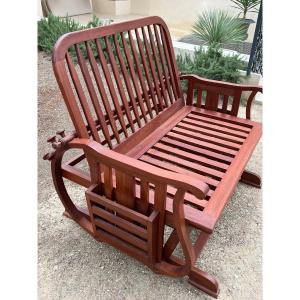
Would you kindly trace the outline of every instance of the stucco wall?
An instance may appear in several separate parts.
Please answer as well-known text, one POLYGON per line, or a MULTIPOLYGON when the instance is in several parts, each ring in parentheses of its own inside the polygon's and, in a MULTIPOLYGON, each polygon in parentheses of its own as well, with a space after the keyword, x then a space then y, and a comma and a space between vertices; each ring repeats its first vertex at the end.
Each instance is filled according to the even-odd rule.
MULTIPOLYGON (((229 0, 185 0, 187 1, 179 0, 91 0, 92 2, 94 12, 101 14, 114 15, 139 14, 140 15, 157 15, 163 18, 171 29, 180 31, 184 34, 190 33, 193 24, 197 18, 197 16, 207 9, 222 9, 230 11, 234 14, 238 15, 238 10, 232 7, 233 3, 229 0)), ((247 41, 252 42, 255 28, 255 24, 251 24, 248 32, 249 34, 247 41)), ((255 20, 258 18, 256 13, 250 13, 246 16, 255 20)))
MULTIPOLYGON (((131 13, 136 13, 146 15, 156 15, 161 16, 165 20, 169 27, 189 32, 198 15, 202 12, 207 9, 214 9, 214 8, 227 10, 232 12, 233 14, 237 14, 239 11, 232 7, 233 3, 229 0, 188 0, 184 1, 180 0, 131 0, 131 13)), ((251 24, 249 30, 249 35, 248 40, 252 41, 255 28, 255 24, 251 24)), ((249 13, 246 17, 256 20, 257 18, 257 13, 249 13)))
POLYGON ((41 1, 39 0, 37 2, 37 13, 38 17, 43 17, 42 6, 41 5, 41 1))
POLYGON ((105 0, 91 0, 92 8, 95 13, 112 15, 116 15, 116 6, 115 1, 105 0))

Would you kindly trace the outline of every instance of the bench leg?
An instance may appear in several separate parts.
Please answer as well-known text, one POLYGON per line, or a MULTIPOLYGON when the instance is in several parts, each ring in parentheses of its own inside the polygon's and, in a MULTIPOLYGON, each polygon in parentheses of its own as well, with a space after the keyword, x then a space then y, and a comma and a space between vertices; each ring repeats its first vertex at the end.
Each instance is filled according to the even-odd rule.
POLYGON ((213 297, 217 299, 219 292, 219 285, 217 280, 212 276, 201 270, 196 268, 192 268, 191 273, 190 271, 188 282, 192 285, 208 294, 213 297))
MULTIPOLYGON (((219 293, 219 286, 218 282, 214 277, 194 266, 188 275, 188 282, 195 287, 215 298, 217 298, 219 293)), ((179 265, 184 265, 185 261, 173 255, 172 254, 176 247, 179 242, 179 239, 175 229, 174 229, 165 245, 163 253, 164 259, 174 264, 179 265)), ((194 245, 194 249, 196 257, 200 255, 203 248, 207 240, 209 235, 203 232, 201 232, 194 245)), ((188 227, 188 232, 191 232, 191 227, 188 227)))
POLYGON ((260 176, 256 174, 249 171, 245 170, 242 174, 240 181, 246 184, 259 188, 261 188, 261 180, 260 176))
POLYGON ((69 218, 74 220, 76 222, 84 229, 90 234, 93 235, 93 230, 89 215, 87 214, 86 210, 81 209, 75 205, 69 195, 64 183, 62 173, 61 165, 64 152, 57 152, 51 162, 51 166, 53 182, 58 195, 63 205, 64 205, 65 211, 63 215, 69 218))
MULTIPOLYGON (((195 287, 209 295, 215 298, 217 298, 220 290, 219 289, 219 284, 217 280, 212 276, 196 267, 193 267, 188 275, 188 282, 195 287)), ((174 256, 172 256, 167 260, 175 264, 180 265, 184 265, 185 261, 178 258, 174 256)))

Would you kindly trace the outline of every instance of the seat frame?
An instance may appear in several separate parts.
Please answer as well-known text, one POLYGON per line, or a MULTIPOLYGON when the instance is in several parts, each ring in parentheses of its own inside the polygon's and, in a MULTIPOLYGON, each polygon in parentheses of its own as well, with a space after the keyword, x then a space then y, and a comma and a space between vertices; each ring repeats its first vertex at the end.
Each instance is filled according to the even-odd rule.
MULTIPOLYGON (((205 79, 195 75, 179 75, 176 64, 170 36, 166 24, 159 17, 149 17, 141 19, 64 35, 56 44, 53 55, 53 66, 55 74, 75 128, 74 132, 67 134, 63 131, 58 131, 57 135, 48 139, 54 149, 43 157, 50 160, 53 180, 56 190, 65 209, 64 215, 75 221, 98 241, 110 244, 143 263, 157 273, 175 277, 188 276, 190 284, 216 298, 219 292, 219 284, 215 278, 196 267, 195 263, 207 241, 239 181, 261 188, 261 180, 259 176, 244 169, 261 136, 261 124, 250 120, 251 106, 256 93, 262 91, 262 87, 227 83, 205 79), (164 49, 166 56, 165 63, 156 79, 153 74, 159 71, 149 57, 147 66, 151 67, 152 76, 147 75, 149 71, 144 63, 144 72, 148 82, 153 78, 154 83, 147 96, 144 92, 141 99, 149 109, 148 101, 155 96, 157 100, 156 106, 162 108, 155 117, 143 124, 136 120, 140 127, 134 131, 133 122, 126 124, 126 128, 133 128, 133 133, 109 149, 110 140, 99 140, 95 133, 104 127, 100 119, 94 123, 84 124, 80 110, 73 100, 72 91, 65 69, 65 62, 69 63, 68 49, 76 43, 86 42, 100 36, 105 37, 112 35, 115 39, 116 33, 135 31, 142 61, 145 62, 143 51, 148 55, 147 44, 141 47, 137 31, 150 26, 159 26, 162 45, 157 46, 157 52, 164 49), (153 147, 164 146, 164 155, 160 152, 161 157, 160 163, 174 155, 161 141, 166 140, 175 127, 179 131, 185 128, 183 147, 200 151, 201 157, 191 152, 190 157, 179 148, 173 147, 176 153, 183 153, 187 157, 185 161, 181 158, 180 162, 191 165, 200 159, 205 162, 209 161, 210 168, 205 168, 199 163, 199 171, 210 172, 215 176, 220 176, 218 169, 225 165, 222 159, 228 159, 226 170, 212 189, 211 183, 217 180, 207 175, 200 175, 192 172, 184 173, 173 171, 167 167, 154 166, 153 160, 146 155, 153 153, 153 147), (66 188, 64 178, 86 188, 86 209, 75 205, 66 188), (248 92, 245 119, 237 117, 243 92, 248 92), (64 153, 73 149, 80 149, 83 153, 75 156, 67 162, 63 162, 64 153), (193 227, 201 231, 194 245, 190 239, 189 234, 193 227), (171 100, 168 106, 161 105, 163 97, 172 95, 178 98, 171 100), (184 259, 175 256, 174 251, 179 244, 183 249, 184 259), (172 227, 173 231, 164 244, 165 225, 172 227), (84 160, 88 162, 89 172, 84 171, 76 166, 84 160), (185 98, 179 81, 187 81, 187 92, 185 98), (201 140, 203 130, 209 141, 201 140), (199 137, 199 146, 191 144, 199 137), (210 154, 210 159, 201 155, 205 152, 210 154), (232 138, 236 143, 231 145, 232 138)), ((134 109, 134 102, 132 98, 119 109, 125 115, 129 109, 134 109)), ((84 80, 88 78, 81 59, 80 50, 76 49, 79 64, 84 74, 84 80)), ((112 55, 106 40, 106 49, 114 72, 114 65, 112 55)), ((79 89, 76 85, 75 69, 70 68, 77 93, 79 89)), ((117 109, 111 112, 116 119, 120 116, 117 109)), ((106 124, 112 119, 106 114, 106 124)), ((88 83, 88 91, 93 95, 91 87, 88 83)), ((154 42, 149 36, 149 45, 154 42)), ((143 35, 145 41, 148 35, 143 35)))

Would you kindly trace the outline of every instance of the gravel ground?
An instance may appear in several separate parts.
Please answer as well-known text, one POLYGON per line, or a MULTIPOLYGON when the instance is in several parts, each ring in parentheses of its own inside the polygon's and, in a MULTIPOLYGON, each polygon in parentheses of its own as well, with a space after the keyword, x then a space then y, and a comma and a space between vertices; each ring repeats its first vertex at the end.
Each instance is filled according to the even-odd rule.
MULTIPOLYGON (((50 57, 39 52, 38 69, 38 108, 39 132, 38 163, 39 168, 38 195, 38 237, 39 241, 38 266, 38 287, 39 299, 69 299, 75 300, 90 299, 213 299, 187 283, 186 279, 176 279, 157 275, 141 264, 110 246, 105 244, 98 243, 71 220, 62 216, 63 208, 52 184, 49 162, 43 161, 42 157, 51 147, 46 143, 46 139, 60 129, 72 130, 72 126, 53 74, 50 57)), ((252 300, 262 299, 262 195, 261 190, 239 183, 238 186, 197 263, 202 269, 215 276, 219 280, 221 291, 218 299, 252 300)), ((262 145, 260 141, 248 165, 249 170, 262 174, 261 155, 262 145)), ((262 105, 254 104, 253 109, 253 119, 261 122, 262 105)), ((83 199, 82 189, 69 185, 70 193, 78 198, 83 199)))

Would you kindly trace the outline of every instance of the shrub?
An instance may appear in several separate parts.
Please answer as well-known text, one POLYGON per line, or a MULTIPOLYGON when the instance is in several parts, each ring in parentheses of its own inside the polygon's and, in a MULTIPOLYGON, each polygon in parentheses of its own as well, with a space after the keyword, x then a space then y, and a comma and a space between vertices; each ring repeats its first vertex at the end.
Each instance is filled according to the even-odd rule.
POLYGON ((186 54, 186 56, 178 55, 176 59, 179 70, 183 73, 191 73, 210 79, 229 82, 238 83, 240 77, 239 70, 244 68, 244 63, 239 57, 239 55, 229 56, 224 56, 220 47, 208 47, 208 50, 206 52, 202 47, 198 49, 195 49, 194 57, 192 60, 191 56, 186 54))
POLYGON ((193 36, 203 41, 207 44, 211 46, 215 46, 220 44, 229 43, 234 43, 243 41, 246 37, 246 29, 242 21, 234 16, 229 15, 227 12, 220 10, 212 10, 208 11, 204 11, 198 18, 192 29, 193 36))
POLYGON ((49 14, 48 18, 43 18, 38 21, 38 48, 46 53, 51 54, 53 49, 54 45, 59 37, 66 33, 85 29, 93 27, 97 27, 102 25, 101 20, 94 15, 92 19, 86 26, 82 25, 69 17, 63 18, 49 14))

